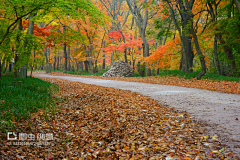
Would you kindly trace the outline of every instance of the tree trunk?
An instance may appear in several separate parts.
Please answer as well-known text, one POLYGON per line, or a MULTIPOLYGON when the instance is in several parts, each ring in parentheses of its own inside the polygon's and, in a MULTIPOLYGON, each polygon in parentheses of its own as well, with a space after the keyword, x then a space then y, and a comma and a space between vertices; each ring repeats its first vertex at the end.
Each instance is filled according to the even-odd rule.
POLYGON ((88 62, 89 66, 89 73, 93 73, 93 64, 91 58, 88 62))
POLYGON ((216 64, 217 71, 219 75, 222 75, 222 73, 219 60, 217 48, 217 35, 214 35, 214 52, 215 66, 216 64))
MULTIPOLYGON (((181 41, 181 44, 184 55, 185 64, 185 68, 188 68, 187 57, 186 49, 184 44, 184 40, 182 34, 180 26, 179 26, 177 21, 176 18, 174 11, 168 0, 163 0, 166 1, 169 7, 171 13, 172 19, 173 17, 174 24, 177 29, 178 30, 181 41)), ((182 15, 181 15, 183 19, 187 17, 183 16, 186 14, 182 15)), ((180 14, 183 12, 183 8, 181 13, 181 11, 180 10, 180 14)), ((188 70, 185 71, 188 72, 188 70)), ((181 8, 181 5, 180 6, 181 8)))
POLYGON ((85 67, 85 71, 88 72, 88 61, 86 59, 84 62, 85 67))
POLYGON ((14 63, 14 78, 18 78, 18 74, 19 70, 17 66, 16 65, 19 59, 19 57, 17 53, 15 54, 14 63))
MULTIPOLYGON (((198 39, 193 27, 193 19, 194 15, 192 11, 192 7, 194 3, 195 0, 189 1, 185 1, 179 0, 178 3, 180 10, 179 11, 184 22, 187 24, 191 34, 192 34, 195 45, 196 50, 198 55, 200 59, 201 65, 201 72, 198 74, 197 79, 202 79, 200 78, 206 74, 206 66, 205 62, 204 55, 203 55, 198 42, 198 39)), ((183 48, 185 51, 185 56, 186 63, 184 64, 188 67, 185 68, 189 68, 188 64, 189 65, 187 57, 187 51, 185 47, 187 47, 183 44, 184 40, 182 36, 180 35, 183 47, 183 48)), ((169 6, 173 15, 174 15, 173 9, 172 8, 167 0, 169 6)), ((185 70, 188 71, 189 69, 185 70)), ((176 27, 180 28, 178 26, 176 27)), ((175 18, 175 16, 173 17, 175 18)), ((175 21, 175 19, 173 20, 175 21)), ((179 30, 181 29, 177 29, 179 30)))
POLYGON ((114 51, 112 51, 111 58, 111 63, 113 66, 114 62, 114 51))
POLYGON ((132 68, 134 74, 135 69, 135 58, 133 61, 133 66, 132 64, 133 68, 133 70, 132 68))
POLYGON ((83 71, 83 62, 82 61, 78 63, 80 63, 80 70, 83 71))
POLYGON ((49 64, 51 60, 50 55, 50 45, 47 49, 48 59, 49 64))
POLYGON ((104 58, 103 57, 102 69, 105 69, 105 54, 103 54, 103 56, 104 58))
MULTIPOLYGON (((149 55, 149 44, 146 38, 147 37, 143 37, 144 46, 143 49, 143 57, 148 57, 149 55)), ((146 76, 151 76, 151 70, 148 65, 146 61, 146 76)))
POLYGON ((141 70, 140 65, 141 65, 139 61, 137 65, 137 70, 140 76, 140 70, 141 72, 140 68, 141 70))
MULTIPOLYGON (((159 68, 156 68, 156 76, 159 75, 159 68)), ((157 67, 159 64, 159 60, 157 63, 157 67)))
MULTIPOLYGON (((136 0, 133 1, 133 5, 131 2, 130 4, 130 0, 127 0, 127 3, 132 14, 135 19, 137 26, 139 30, 139 32, 141 36, 141 38, 144 44, 143 49, 143 57, 148 57, 149 55, 149 44, 146 38, 145 34, 147 25, 148 17, 148 7, 145 8, 144 14, 144 18, 141 17, 143 17, 143 13, 141 16, 140 9, 137 7, 136 0)), ((151 76, 151 70, 146 62, 146 76, 151 76)), ((147 3, 147 0, 144 1, 147 3)))
POLYGON ((226 45, 226 42, 222 39, 221 35, 218 35, 218 37, 220 41, 220 42, 223 46, 223 47, 225 54, 226 58, 227 58, 231 68, 231 71, 234 75, 235 73, 236 67, 236 63, 234 58, 233 55, 232 48, 226 45))
MULTIPOLYGON (((44 52, 46 60, 46 66, 49 62, 48 55, 48 51, 47 47, 45 47, 45 51, 44 52)), ((47 43, 48 45, 48 42, 47 43)))
POLYGON ((206 74, 206 66, 205 62, 204 55, 203 55, 198 42, 198 39, 194 30, 193 31, 193 27, 191 24, 191 28, 190 30, 194 40, 196 50, 198 55, 200 59, 201 65, 201 72, 198 74, 197 79, 202 79, 200 78, 206 74))
POLYGON ((31 66, 31 70, 30 77, 32 77, 32 73, 34 65, 35 59, 35 51, 34 49, 33 56, 33 64, 31 66))
MULTIPOLYGON (((220 63, 218 56, 217 45, 217 41, 218 37, 217 39, 218 35, 216 33, 214 36, 214 55, 215 63, 217 70, 218 74, 221 75, 222 75, 222 73, 220 63)), ((216 1, 214 5, 216 7, 213 8, 212 4, 209 2, 207 2, 208 7, 209 5, 209 9, 212 19, 213 24, 216 20, 217 21, 216 15, 217 17, 217 12, 218 4, 216 4, 216 1), (215 8, 215 12, 214 13, 214 8, 215 8)))
POLYGON ((78 72, 79 68, 79 62, 75 61, 76 65, 76 72, 78 72))
MULTIPOLYGON (((124 55, 125 63, 128 63, 127 56, 127 49, 124 49, 124 55)), ((126 43, 125 37, 121 30, 119 30, 123 38, 124 43, 126 43)))
POLYGON ((55 72, 56 67, 56 63, 57 59, 55 54, 54 61, 54 65, 53 63, 54 70, 55 72))
POLYGON ((68 47, 68 71, 72 70, 71 69, 71 64, 70 51, 70 47, 68 47))
POLYGON ((9 72, 13 71, 12 70, 12 65, 10 61, 9 66, 9 72))
MULTIPOLYGON (((17 52, 20 46, 20 41, 19 43, 20 39, 19 35, 17 35, 16 42, 16 48, 14 60, 14 78, 18 78, 18 74, 19 70, 17 64, 17 63, 19 59, 18 52, 17 52)), ((18 25, 18 30, 23 30, 22 21, 22 19, 20 19, 18 25)))
POLYGON ((58 51, 57 63, 57 70, 59 70, 59 62, 60 60, 59 53, 58 51))
MULTIPOLYGON (((12 60, 11 58, 9 65, 9 71, 12 72, 12 63, 13 65, 12 60)), ((14 47, 12 47, 12 50, 14 56, 14 47)))
POLYGON ((66 44, 64 44, 64 56, 65 60, 64 67, 64 71, 67 72, 67 53, 66 44))
MULTIPOLYGON (((67 60, 68 60, 67 56, 68 58, 67 53, 67 49, 66 42, 64 42, 64 54, 65 62, 64 66, 64 70, 66 73, 68 68, 67 67, 67 60)), ((66 28, 64 25, 63 29, 63 33, 66 29, 66 28)))
POLYGON ((20 69, 20 78, 27 78, 27 70, 26 65, 23 65, 20 69))
MULTIPOLYGON (((30 21, 35 15, 36 17, 36 13, 32 13, 29 17, 29 23, 28 27, 27 34, 29 34, 33 35, 34 25, 34 21, 30 21)), ((20 77, 23 78, 27 78, 27 64, 26 62, 23 66, 23 67, 20 68, 20 74, 21 72, 20 77)), ((29 51, 30 53, 31 55, 31 50, 29 51)), ((27 42, 30 43, 32 42, 27 42)), ((21 57, 24 58, 26 57, 21 57)))
POLYGON ((1 60, 1 56, 0 59, 0 80, 2 76, 2 67, 1 60))
POLYGON ((238 10, 238 11, 240 15, 240 5, 238 1, 239 0, 234 0, 234 2, 238 10))
POLYGON ((182 71, 186 71, 187 73, 189 72, 193 72, 193 61, 194 55, 192 51, 192 45, 191 43, 192 37, 187 35, 191 34, 190 33, 190 31, 188 27, 189 26, 188 23, 190 23, 190 19, 186 19, 188 20, 182 20, 183 24, 182 28, 182 32, 183 44, 185 48, 185 52, 184 54, 183 47, 182 45, 182 54, 180 66, 180 70, 182 71), (187 59, 187 63, 186 61, 187 59))
POLYGON ((95 60, 94 73, 97 73, 98 72, 97 61, 98 60, 95 60))
POLYGON ((69 55, 68 60, 68 71, 70 71, 72 67, 71 64, 71 60, 69 55))
MULTIPOLYGON (((48 62, 50 62, 50 58, 48 57, 50 57, 48 53, 50 53, 48 51, 48 47, 46 47, 45 50, 45 54, 46 60, 45 69, 46 73, 50 73, 51 71, 50 63, 48 62)), ((48 45, 48 42, 47 43, 48 45)))

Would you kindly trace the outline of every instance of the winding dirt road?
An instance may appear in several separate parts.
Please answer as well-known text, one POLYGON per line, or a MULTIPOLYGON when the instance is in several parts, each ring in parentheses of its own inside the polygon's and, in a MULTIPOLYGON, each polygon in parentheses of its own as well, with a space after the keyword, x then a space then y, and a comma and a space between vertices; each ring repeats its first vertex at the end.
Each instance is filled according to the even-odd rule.
POLYGON ((64 80, 75 81, 87 84, 92 84, 100 86, 116 88, 125 90, 129 90, 157 100, 161 103, 169 106, 174 108, 180 112, 185 111, 190 114, 193 118, 195 120, 208 132, 212 135, 219 135, 223 143, 227 145, 227 149, 231 150, 236 155, 240 156, 240 95, 205 90, 192 88, 187 88, 183 87, 154 84, 143 83, 133 82, 119 81, 99 79, 87 78, 71 76, 57 76, 45 74, 34 74, 35 77, 42 77, 64 79, 64 80))

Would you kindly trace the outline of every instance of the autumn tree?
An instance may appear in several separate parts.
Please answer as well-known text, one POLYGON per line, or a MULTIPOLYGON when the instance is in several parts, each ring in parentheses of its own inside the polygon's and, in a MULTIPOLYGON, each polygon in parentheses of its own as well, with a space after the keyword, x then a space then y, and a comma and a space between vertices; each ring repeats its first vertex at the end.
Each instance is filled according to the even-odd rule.
POLYGON ((193 22, 194 16, 193 11, 193 7, 195 0, 185 1, 184 2, 181 0, 172 2, 168 0, 164 0, 165 4, 166 3, 171 14, 171 16, 174 22, 174 24, 178 31, 180 36, 182 49, 184 55, 181 57, 184 57, 185 63, 185 71, 188 72, 192 70, 192 63, 193 57, 191 45, 190 41, 191 37, 188 36, 190 32, 193 39, 198 56, 200 60, 201 66, 201 71, 198 76, 199 80, 206 72, 206 66, 204 56, 199 45, 198 36, 197 38, 196 30, 194 30, 193 22), (182 16, 181 17, 182 21, 182 29, 180 28, 180 24, 178 23, 177 18, 178 15, 182 16), (176 9, 178 13, 177 15, 176 9))
MULTIPOLYGON (((146 31, 148 19, 149 14, 148 9, 148 7, 145 8, 144 10, 145 10, 144 14, 141 14, 142 4, 138 5, 137 4, 136 0, 129 2, 131 1, 127 0, 128 5, 131 12, 136 22, 136 24, 138 27, 141 38, 143 42, 143 57, 148 57, 149 55, 149 45, 148 41, 146 37, 146 31)), ((151 70, 146 63, 146 76, 150 76, 151 74, 151 70)), ((146 0, 143 2, 147 3, 147 0, 146 0)))
MULTIPOLYGON (((0 28, 2 29, 0 37, 0 45, 1 47, 4 42, 4 40, 8 39, 8 36, 10 36, 14 35, 14 31, 17 27, 17 23, 22 19, 27 16, 33 18, 30 22, 29 25, 28 33, 31 33, 32 28, 34 25, 34 20, 40 19, 44 17, 46 15, 50 13, 55 15, 59 20, 65 16, 70 16, 73 18, 83 18, 87 15, 93 18, 93 21, 97 22, 102 20, 98 17, 102 17, 104 15, 99 11, 98 11, 96 7, 92 5, 92 3, 87 0, 75 1, 74 2, 70 1, 63 1, 47 0, 34 2, 27 0, 28 1, 17 0, 13 2, 14 1, 10 1, 6 0, 8 1, 4 1, 1 7, 1 16, 5 18, 1 19, 1 24, 5 24, 4 28, 0 28)), ((0 57, 2 57, 2 49, 0 52, 1 56, 0 57)), ((32 43, 26 44, 22 46, 26 46, 32 43)), ((24 58, 28 59, 28 57, 21 57, 24 58)), ((26 65, 28 64, 22 64, 22 66, 26 65)), ((27 62, 28 60, 24 61, 27 62)))
MULTIPOLYGON (((126 10, 126 5, 123 0, 110 0, 112 1, 106 0, 100 0, 101 4, 100 7, 104 9, 105 14, 112 18, 112 22, 111 26, 108 30, 105 28, 103 29, 107 32, 105 33, 108 34, 113 31, 117 31, 118 30, 121 34, 124 42, 125 42, 125 38, 123 33, 122 30, 126 23, 129 15, 129 11, 126 10)), ((124 59, 126 63, 128 63, 126 50, 124 50, 124 59)), ((111 62, 113 65, 114 61, 114 49, 112 52, 111 58, 112 56, 111 62)), ((112 42, 113 44, 113 41, 112 42)))

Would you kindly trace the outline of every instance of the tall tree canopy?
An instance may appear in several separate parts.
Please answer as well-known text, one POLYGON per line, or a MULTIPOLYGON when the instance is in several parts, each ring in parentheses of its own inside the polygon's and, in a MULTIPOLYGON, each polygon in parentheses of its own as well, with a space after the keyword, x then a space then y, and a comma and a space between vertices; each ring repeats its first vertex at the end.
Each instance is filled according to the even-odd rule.
POLYGON ((138 67, 138 72, 145 75, 158 74, 159 69, 177 69, 188 72, 199 71, 198 80, 207 73, 218 73, 219 75, 240 76, 240 52, 239 43, 240 23, 239 0, 234 0, 230 1, 226 0, 189 0, 185 1, 181 0, 169 0, 151 1, 143 0, 139 1, 121 0, 97 0, 93 1, 87 0, 50 0, 27 1, 19 0, 2 0, 0 8, 0 47, 1 69, 3 66, 5 73, 8 64, 11 64, 13 57, 15 62, 15 71, 17 74, 19 68, 39 67, 48 69, 52 67, 56 69, 62 68, 66 71, 84 69, 89 72, 97 72, 100 67, 104 69, 106 65, 112 65, 115 60, 123 60, 131 65, 133 69, 138 67))

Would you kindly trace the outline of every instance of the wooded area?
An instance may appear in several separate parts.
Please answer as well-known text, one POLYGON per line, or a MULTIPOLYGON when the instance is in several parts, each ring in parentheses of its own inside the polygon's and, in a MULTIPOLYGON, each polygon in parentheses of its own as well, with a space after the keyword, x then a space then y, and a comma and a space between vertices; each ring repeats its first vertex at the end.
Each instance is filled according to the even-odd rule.
POLYGON ((94 73, 111 65, 117 60, 123 60, 130 64, 134 72, 140 72, 140 68, 145 68, 139 74, 143 76, 158 75, 159 69, 168 70, 179 70, 187 72, 200 71, 197 77, 199 79, 207 73, 212 73, 222 75, 239 77, 240 73, 240 44, 240 6, 238 0, 190 0, 186 1, 180 0, 164 0, 160 1, 148 0, 143 0, 139 1, 133 0, 98 0, 94 1, 84 0, 79 1, 63 0, 58 1, 54 0, 40 0, 36 1, 24 0, 9 0, 5 1, 1 1, 0 14, 0 75, 9 71, 14 71, 14 77, 26 77, 27 70, 40 69, 45 69, 47 73, 53 70, 76 71, 86 71, 90 73, 94 73))

